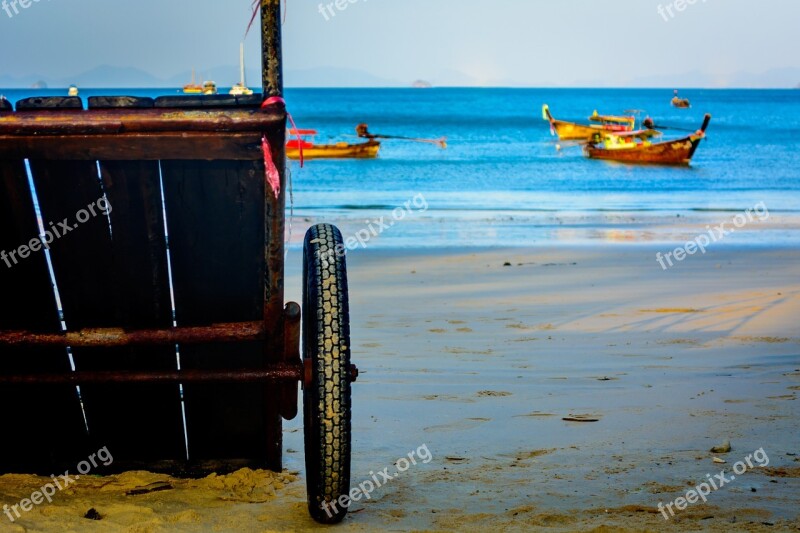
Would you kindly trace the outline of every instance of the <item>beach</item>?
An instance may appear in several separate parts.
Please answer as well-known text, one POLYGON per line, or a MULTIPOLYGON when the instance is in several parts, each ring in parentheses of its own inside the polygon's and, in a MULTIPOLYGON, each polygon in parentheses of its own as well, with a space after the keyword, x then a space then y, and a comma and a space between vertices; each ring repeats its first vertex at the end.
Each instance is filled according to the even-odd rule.
MULTIPOLYGON (((346 243, 350 285, 352 357, 361 374, 353 389, 352 499, 341 531, 679 531, 787 531, 800 529, 800 450, 798 394, 800 387, 800 338, 796 326, 800 307, 800 220, 797 140, 784 130, 798 127, 799 96, 791 91, 698 91, 696 105, 715 114, 709 133, 690 167, 627 166, 587 160, 578 147, 557 144, 540 118, 519 111, 546 101, 567 118, 581 119, 599 98, 607 108, 647 107, 678 128, 697 128, 698 113, 664 109, 660 90, 503 90, 448 89, 436 90, 290 90, 293 111, 301 124, 318 124, 323 138, 345 139, 355 115, 376 131, 430 137, 448 133, 448 150, 417 144, 389 144, 374 161, 314 161, 292 166, 287 186, 285 300, 301 302, 303 237, 310 224, 327 221, 339 227, 346 243), (402 104, 412 100, 427 122, 411 121, 402 104), (741 157, 753 134, 764 142, 759 150, 741 157)), ((86 476, 17 516, 10 507, 36 493, 50 478, 0 475, 0 500, 10 508, 0 516, 0 531, 202 532, 209 531, 310 531, 322 529, 308 517, 302 416, 284 424, 284 473, 246 470, 192 481, 138 471, 110 477, 86 476)))
POLYGON ((93 3, 0 0, 0 42, 8 52, 0 69, 0 273, 0 401, 6 416, 0 435, 0 533, 233 533, 330 532, 501 533, 800 532, 800 62, 776 51, 797 49, 798 0, 776 0, 763 10, 729 1, 481 2, 467 0, 304 3, 277 0, 181 3, 148 1, 102 9, 93 3), (597 49, 599 35, 648 44, 597 49))
MULTIPOLYGON (((800 360, 796 321, 800 308, 799 249, 789 247, 719 245, 664 272, 654 258, 665 246, 551 244, 524 248, 475 248, 436 250, 367 248, 349 254, 353 360, 362 372, 353 389, 353 487, 392 478, 369 491, 370 498, 353 501, 341 531, 523 531, 539 528, 551 531, 684 531, 783 531, 800 529, 800 443, 797 430, 800 360), (664 514, 658 510, 722 472, 727 482, 700 501, 664 514), (709 452, 727 440, 732 444, 730 453, 709 452), (747 471, 731 480, 740 461, 747 471)), ((195 482, 142 473, 82 479, 14 522, 0 520, 0 531, 298 531, 323 529, 308 518, 305 501, 302 419, 285 423, 284 474, 245 471, 195 482), (125 492, 159 481, 169 482, 172 489, 132 496, 125 492), (91 507, 103 517, 99 522, 82 518, 91 507)), ((19 501, 48 479, 2 475, 0 487, 3 502, 19 501)), ((287 257, 287 300, 300 300, 300 255, 293 249, 287 257)))

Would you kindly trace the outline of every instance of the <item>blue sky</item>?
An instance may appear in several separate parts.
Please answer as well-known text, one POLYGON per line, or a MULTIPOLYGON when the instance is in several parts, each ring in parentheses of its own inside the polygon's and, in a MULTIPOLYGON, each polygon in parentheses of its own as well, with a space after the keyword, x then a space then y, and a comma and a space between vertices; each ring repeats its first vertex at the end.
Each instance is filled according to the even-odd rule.
MULTIPOLYGON (((799 0, 698 0, 679 11, 674 0, 349 0, 344 10, 324 8, 332 0, 289 0, 285 32, 285 58, 290 82, 300 72, 328 67, 350 69, 332 77, 341 82, 367 72, 377 79, 404 85, 421 78, 440 84, 550 86, 593 85, 732 85, 743 79, 759 81, 761 74, 776 69, 786 69, 772 77, 791 79, 798 72, 794 85, 800 83, 799 0)), ((19 77, 36 74, 57 78, 71 76, 102 65, 138 68, 164 80, 195 67, 200 71, 237 63, 238 45, 249 17, 250 0, 21 0, 31 4, 9 17, 0 2, 0 75, 19 77)), ((246 41, 249 52, 248 70, 257 71, 258 34, 254 31, 246 41)))

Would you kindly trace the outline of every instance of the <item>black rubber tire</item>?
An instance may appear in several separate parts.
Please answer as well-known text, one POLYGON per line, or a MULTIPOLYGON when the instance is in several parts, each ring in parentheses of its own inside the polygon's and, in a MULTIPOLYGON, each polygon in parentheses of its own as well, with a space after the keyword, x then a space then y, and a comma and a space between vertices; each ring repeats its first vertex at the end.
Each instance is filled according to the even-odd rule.
POLYGON ((311 361, 312 385, 304 387, 304 425, 307 486, 309 512, 314 520, 324 524, 335 524, 344 519, 348 508, 339 504, 338 500, 350 491, 351 429, 350 336, 348 289, 344 248, 339 230, 330 224, 319 224, 310 228, 306 235, 304 246, 303 333, 303 358, 311 361))

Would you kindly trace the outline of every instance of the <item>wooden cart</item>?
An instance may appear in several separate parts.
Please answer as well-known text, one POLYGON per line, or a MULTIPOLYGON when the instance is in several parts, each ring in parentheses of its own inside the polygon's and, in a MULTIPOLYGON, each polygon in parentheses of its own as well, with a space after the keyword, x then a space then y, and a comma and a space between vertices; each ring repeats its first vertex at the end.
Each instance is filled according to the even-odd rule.
POLYGON ((297 382, 303 385, 309 510, 318 522, 340 522, 347 508, 325 506, 349 492, 350 446, 350 388, 358 373, 350 360, 347 278, 340 232, 330 224, 312 227, 305 239, 302 332, 300 305, 284 302, 285 148, 286 112, 282 98, 280 0, 261 0, 263 95, 147 98, 125 97, 89 98, 85 109, 80 98, 36 98, 19 101, 14 111, 6 100, 0 102, 0 405, 8 415, 0 444, 0 473, 23 472, 50 475, 69 470, 104 446, 113 454, 114 463, 93 473, 141 469, 190 476, 248 467, 282 469, 282 418, 293 419, 298 413, 297 382), (273 162, 281 186, 266 177, 273 162))

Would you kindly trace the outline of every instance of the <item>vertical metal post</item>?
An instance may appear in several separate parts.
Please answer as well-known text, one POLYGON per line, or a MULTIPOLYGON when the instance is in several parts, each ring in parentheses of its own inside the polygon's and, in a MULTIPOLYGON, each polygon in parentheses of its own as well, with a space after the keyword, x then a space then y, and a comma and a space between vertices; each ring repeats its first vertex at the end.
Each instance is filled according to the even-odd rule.
MULTIPOLYGON (((269 365, 280 363, 285 348, 284 329, 284 244, 286 181, 286 158, 285 153, 286 133, 285 125, 280 131, 270 134, 268 139, 272 159, 280 175, 281 191, 277 199, 265 183, 265 260, 264 326, 266 337, 264 345, 264 361, 269 365)), ((261 0, 262 70, 262 86, 264 99, 283 96, 283 87, 281 17, 281 0, 261 0)), ((282 471, 282 441, 281 400, 291 387, 264 387, 264 429, 267 442, 266 467, 274 471, 282 471)), ((296 382, 292 386, 296 395, 297 387, 296 382)))
POLYGON ((261 0, 262 64, 262 85, 264 98, 275 97, 283 97, 283 72, 281 26, 281 0, 261 0))

